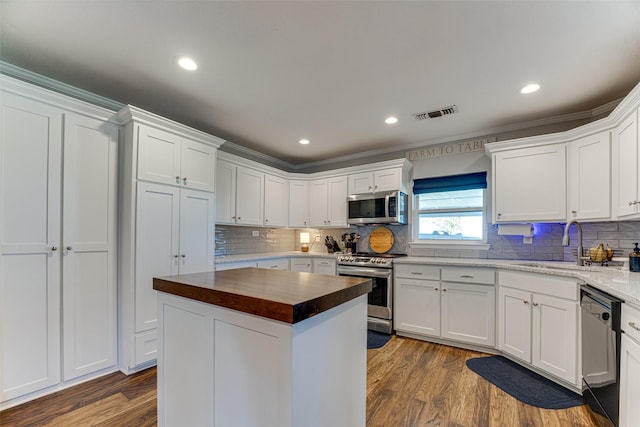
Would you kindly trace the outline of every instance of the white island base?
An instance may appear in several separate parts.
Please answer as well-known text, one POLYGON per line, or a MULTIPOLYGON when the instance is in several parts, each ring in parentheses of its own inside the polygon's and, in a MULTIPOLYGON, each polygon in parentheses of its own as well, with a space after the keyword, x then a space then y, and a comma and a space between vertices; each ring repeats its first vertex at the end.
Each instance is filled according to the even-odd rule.
POLYGON ((159 303, 158 392, 158 425, 162 427, 364 427, 366 423, 366 339, 367 297, 363 295, 295 324, 272 320, 158 291, 159 303))

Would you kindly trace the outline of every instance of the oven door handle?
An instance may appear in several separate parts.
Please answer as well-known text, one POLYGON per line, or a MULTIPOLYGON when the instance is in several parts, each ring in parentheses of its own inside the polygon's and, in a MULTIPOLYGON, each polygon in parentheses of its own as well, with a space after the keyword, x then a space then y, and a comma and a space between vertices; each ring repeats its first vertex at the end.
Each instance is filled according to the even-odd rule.
POLYGON ((391 276, 391 271, 389 270, 385 271, 381 271, 377 269, 359 268, 357 270, 345 269, 338 268, 337 273, 352 276, 368 278, 367 277, 383 278, 387 278, 391 276))

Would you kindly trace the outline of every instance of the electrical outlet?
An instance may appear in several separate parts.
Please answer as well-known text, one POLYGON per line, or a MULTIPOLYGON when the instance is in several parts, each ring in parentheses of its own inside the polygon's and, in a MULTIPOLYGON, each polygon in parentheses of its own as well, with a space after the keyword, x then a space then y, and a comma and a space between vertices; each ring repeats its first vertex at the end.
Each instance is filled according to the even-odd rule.
POLYGON ((252 236, 255 237, 259 237, 259 231, 254 231, 256 230, 252 231, 252 236))
POLYGON ((315 241, 319 241, 320 239, 320 234, 316 234, 315 237, 315 241))

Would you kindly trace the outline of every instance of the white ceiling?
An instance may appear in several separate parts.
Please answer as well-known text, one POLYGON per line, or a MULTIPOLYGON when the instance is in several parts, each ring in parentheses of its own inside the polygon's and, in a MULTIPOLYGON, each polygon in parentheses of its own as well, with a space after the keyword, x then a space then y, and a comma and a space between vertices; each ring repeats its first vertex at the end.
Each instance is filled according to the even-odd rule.
POLYGON ((589 110, 626 95, 640 80, 640 1, 333 1, 278 2, 268 1, 64 1, 0 0, 0 60, 124 103, 138 106, 294 165, 303 165, 328 159, 379 150, 400 150, 451 140, 488 135, 508 126, 589 110), (456 104, 458 114, 417 122, 410 114, 438 109, 456 104), (192 55, 200 65, 196 72, 186 72, 174 65, 177 55, 192 55), (518 90, 526 83, 536 81, 543 86, 539 92, 524 97, 518 90), (398 116, 399 122, 391 127, 382 121, 389 115, 398 116), (302 137, 312 140, 309 146, 301 146, 297 141, 302 137))

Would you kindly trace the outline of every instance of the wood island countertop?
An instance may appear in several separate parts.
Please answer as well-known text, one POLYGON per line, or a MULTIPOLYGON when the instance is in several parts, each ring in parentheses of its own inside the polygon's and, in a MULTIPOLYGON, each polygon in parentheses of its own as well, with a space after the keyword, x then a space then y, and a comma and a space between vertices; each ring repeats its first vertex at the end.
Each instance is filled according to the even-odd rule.
POLYGON ((296 323, 333 308, 367 293, 373 289, 371 279, 323 275, 301 272, 252 268, 187 274, 153 278, 153 286, 155 290, 230 309, 292 324, 296 323))

